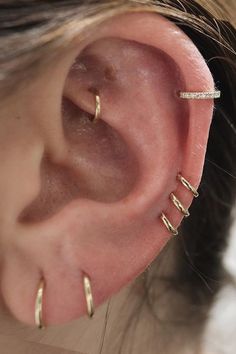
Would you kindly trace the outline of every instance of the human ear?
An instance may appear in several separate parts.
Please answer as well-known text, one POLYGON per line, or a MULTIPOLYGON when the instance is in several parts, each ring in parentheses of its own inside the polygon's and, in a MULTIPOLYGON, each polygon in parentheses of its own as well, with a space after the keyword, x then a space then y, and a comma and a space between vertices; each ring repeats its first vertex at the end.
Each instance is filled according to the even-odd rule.
POLYGON ((34 83, 18 96, 14 106, 5 112, 6 119, 1 130, 1 148, 2 173, 0 179, 2 201, 0 213, 2 217, 1 229, 2 245, 1 289, 4 301, 16 318, 28 324, 34 324, 34 305, 39 282, 43 276, 45 284, 43 299, 43 320, 46 325, 63 323, 86 314, 86 303, 83 288, 83 275, 88 275, 91 280, 94 304, 97 306, 144 271, 172 236, 161 218, 163 212, 177 229, 184 216, 173 204, 170 198, 171 193, 175 194, 187 210, 193 200, 193 194, 176 178, 180 172, 196 189, 200 183, 209 131, 213 112, 213 100, 183 100, 178 96, 178 91, 214 91, 214 81, 202 56, 190 39, 170 21, 153 13, 127 13, 118 15, 91 29, 81 43, 76 38, 41 75, 34 83), (101 99, 101 115, 97 123, 93 122, 96 94, 101 99), (17 115, 22 119, 12 120, 17 115))

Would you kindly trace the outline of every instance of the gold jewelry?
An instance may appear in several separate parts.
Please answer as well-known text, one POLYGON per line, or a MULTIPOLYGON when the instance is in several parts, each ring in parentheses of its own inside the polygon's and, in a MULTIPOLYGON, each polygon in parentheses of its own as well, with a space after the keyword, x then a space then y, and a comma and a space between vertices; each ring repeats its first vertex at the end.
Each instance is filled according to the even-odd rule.
POLYGON ((93 121, 93 123, 95 123, 100 119, 101 113, 101 101, 100 96, 96 94, 95 97, 96 104, 95 115, 93 121))
POLYGON ((43 298, 44 286, 44 282, 43 277, 40 282, 36 298, 35 307, 35 322, 37 326, 39 329, 43 329, 44 327, 42 317, 43 298))
POLYGON ((173 203, 176 207, 184 216, 185 217, 189 217, 190 215, 189 210, 185 208, 179 200, 174 194, 175 193, 171 193, 170 196, 171 199, 173 203))
POLYGON ((182 184, 182 185, 190 191, 191 191, 194 197, 196 198, 200 195, 199 194, 196 189, 196 188, 191 185, 181 174, 178 174, 177 179, 178 177, 178 179, 182 184))
POLYGON ((179 92, 179 97, 182 99, 194 99, 198 100, 207 99, 216 99, 221 97, 221 91, 215 90, 214 91, 192 92, 179 92))
POLYGON ((91 319, 93 316, 95 311, 94 309, 94 305, 92 293, 91 284, 90 280, 88 276, 84 276, 83 280, 84 286, 84 291, 87 305, 87 309, 88 315, 91 319))
POLYGON ((161 218, 161 219, 169 232, 171 232, 173 236, 177 236, 178 234, 178 230, 173 226, 164 213, 162 213, 161 218))

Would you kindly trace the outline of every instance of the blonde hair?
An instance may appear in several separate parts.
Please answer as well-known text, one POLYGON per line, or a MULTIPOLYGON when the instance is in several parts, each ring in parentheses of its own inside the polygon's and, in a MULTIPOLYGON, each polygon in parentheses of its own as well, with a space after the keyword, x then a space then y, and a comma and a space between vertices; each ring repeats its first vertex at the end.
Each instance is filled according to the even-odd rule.
POLYGON ((129 11, 149 11, 158 13, 171 19, 179 23, 183 23, 199 32, 204 32, 206 36, 210 36, 215 41, 219 41, 221 45, 233 51, 227 39, 221 34, 219 29, 218 20, 224 19, 230 22, 231 18, 230 13, 227 9, 229 4, 233 7, 233 1, 217 0, 198 0, 194 1, 184 0, 124 0, 113 0, 109 1, 105 0, 96 1, 92 0, 85 2, 77 1, 54 1, 51 6, 49 1, 43 2, 34 0, 28 1, 22 5, 17 5, 18 1, 10 1, 6 0, 1 2, 0 9, 2 16, 0 26, 0 92, 5 93, 12 92, 16 87, 16 82, 20 83, 24 82, 49 62, 66 46, 77 36, 83 36, 91 26, 95 26, 106 19, 117 14, 129 11), (197 4, 209 12, 209 17, 201 15, 201 7, 197 8, 197 4), (214 22, 210 21, 210 17, 214 19, 214 22))

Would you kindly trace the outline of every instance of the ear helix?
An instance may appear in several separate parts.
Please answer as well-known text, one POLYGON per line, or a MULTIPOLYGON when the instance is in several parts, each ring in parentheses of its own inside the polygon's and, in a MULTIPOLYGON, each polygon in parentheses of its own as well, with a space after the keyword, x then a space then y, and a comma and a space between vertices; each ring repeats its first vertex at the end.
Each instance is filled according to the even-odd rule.
POLYGON ((190 100, 193 99, 197 100, 212 99, 216 99, 221 97, 221 91, 217 90, 213 90, 215 91, 207 91, 189 92, 179 92, 179 97, 182 99, 186 99, 190 100))
MULTIPOLYGON (((216 99, 221 97, 221 91, 217 90, 212 90, 214 91, 179 91, 178 93, 178 97, 182 99, 193 100, 197 100, 216 99)), ((188 209, 184 207, 180 200, 176 197, 174 193, 170 193, 170 198, 175 207, 186 217, 190 216, 188 209)), ((164 213, 162 213, 160 217, 164 225, 167 229, 173 236, 177 236, 178 234, 178 230, 174 227, 170 221, 164 213)), ((195 188, 180 174, 179 175, 178 173, 177 178, 182 184, 182 185, 192 193, 194 197, 198 197, 200 195, 199 194, 195 188)))
MULTIPOLYGON (((185 208, 178 198, 177 198, 173 192, 170 194, 170 198, 176 208, 186 217, 190 216, 190 214, 187 208, 185 208)), ((178 181, 189 191, 192 193, 193 197, 197 198, 199 195, 195 187, 194 187, 179 173, 177 176, 178 181)), ((178 230, 174 227, 170 221, 163 212, 161 215, 161 219, 164 225, 167 229, 173 236, 177 236, 178 234, 178 230)))
MULTIPOLYGON (((35 322, 38 328, 41 329, 45 328, 43 320, 43 296, 44 294, 45 282, 43 278, 40 281, 36 297, 35 308, 35 322)), ((221 92, 216 90, 215 91, 185 92, 180 91, 178 95, 180 99, 190 99, 188 100, 197 99, 197 100, 204 99, 215 99, 221 97, 221 92)), ((88 317, 92 318, 94 314, 94 306, 91 283, 90 278, 86 275, 84 275, 83 280, 83 285, 87 308, 88 317)), ((173 204, 184 216, 184 217, 188 217, 190 214, 188 210, 176 196, 174 193, 170 193, 170 198, 173 204)), ((95 95, 95 115, 91 122, 96 123, 101 117, 101 100, 99 95, 95 90, 91 90, 95 95)), ((195 198, 199 196, 196 188, 179 173, 177 176, 178 181, 189 191, 190 191, 195 198)), ((172 224, 163 212, 160 217, 164 225, 170 233, 174 236, 178 235, 178 231, 172 224)))

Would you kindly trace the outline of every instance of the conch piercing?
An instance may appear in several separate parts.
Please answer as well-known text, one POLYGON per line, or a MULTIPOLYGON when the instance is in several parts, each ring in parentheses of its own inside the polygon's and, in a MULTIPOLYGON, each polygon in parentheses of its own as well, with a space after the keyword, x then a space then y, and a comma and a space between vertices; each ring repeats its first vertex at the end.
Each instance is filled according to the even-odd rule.
POLYGON ((96 108, 95 109, 95 115, 92 121, 94 123, 95 123, 100 119, 101 115, 101 101, 100 96, 96 94, 95 97, 96 108))
POLYGON ((43 306, 43 299, 44 285, 44 281, 45 280, 41 279, 38 289, 37 296, 36 295, 35 310, 35 322, 38 328, 41 329, 45 328, 43 324, 42 314, 43 306))
MULTIPOLYGON (((176 208, 186 217, 188 217, 190 214, 188 210, 189 209, 186 209, 180 201, 175 195, 176 194, 172 193, 170 194, 170 198, 176 208)), ((182 184, 182 185, 192 193, 194 197, 198 197, 200 195, 199 194, 195 188, 179 173, 177 176, 177 178, 182 184)), ((167 229, 173 236, 177 236, 178 234, 178 230, 174 227, 170 221, 163 212, 161 215, 161 219, 164 225, 167 229)))
POLYGON ((192 92, 179 92, 179 97, 182 99, 190 99, 188 100, 194 99, 198 100, 211 99, 216 99, 221 97, 221 91, 215 90, 214 91, 192 92))
POLYGON ((92 293, 91 282, 88 276, 84 276, 83 280, 84 284, 84 290, 87 306, 87 312, 89 317, 92 318, 94 314, 95 310, 94 309, 94 305, 92 293))

